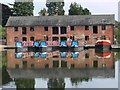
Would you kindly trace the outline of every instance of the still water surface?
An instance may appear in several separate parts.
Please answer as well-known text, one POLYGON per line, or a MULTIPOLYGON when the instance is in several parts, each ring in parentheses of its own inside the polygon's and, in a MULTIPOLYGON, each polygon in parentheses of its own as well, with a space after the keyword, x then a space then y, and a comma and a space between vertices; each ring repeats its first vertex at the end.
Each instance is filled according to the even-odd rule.
POLYGON ((34 88, 32 89, 39 88, 49 88, 47 89, 54 88, 63 88, 63 90, 65 90, 65 88, 118 88, 118 58, 116 57, 117 52, 109 51, 101 52, 97 52, 93 49, 82 50, 78 52, 72 51, 63 51, 57 50, 50 52, 40 52, 36 51, 32 52, 17 52, 13 49, 14 50, 8 50, 2 54, 6 60, 6 64, 3 67, 3 88, 34 88))

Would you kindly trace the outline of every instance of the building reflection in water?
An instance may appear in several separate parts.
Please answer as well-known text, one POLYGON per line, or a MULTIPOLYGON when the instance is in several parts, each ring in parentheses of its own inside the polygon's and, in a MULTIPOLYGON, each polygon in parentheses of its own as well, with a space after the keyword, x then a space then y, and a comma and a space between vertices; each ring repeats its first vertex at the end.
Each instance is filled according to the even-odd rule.
POLYGON ((71 83, 77 85, 77 83, 84 81, 89 82, 87 81, 92 80, 92 77, 98 77, 100 76, 104 78, 107 77, 114 77, 115 69, 114 71, 115 63, 113 54, 111 51, 101 52, 96 51, 93 49, 87 49, 89 50, 85 50, 78 52, 71 52, 61 51, 57 50, 52 52, 22 52, 16 53, 15 50, 8 50, 7 53, 7 68, 9 73, 12 78, 14 78, 16 83, 17 87, 21 87, 25 85, 28 86, 26 82, 32 82, 33 85, 30 85, 31 88, 34 88, 34 84, 35 84, 34 78, 49 78, 47 85, 48 85, 48 88, 65 88, 65 83, 64 78, 69 77, 71 81, 71 83), (21 85, 21 84, 22 80, 23 82, 24 85, 21 85), (23 80, 25 79, 26 81, 23 80))

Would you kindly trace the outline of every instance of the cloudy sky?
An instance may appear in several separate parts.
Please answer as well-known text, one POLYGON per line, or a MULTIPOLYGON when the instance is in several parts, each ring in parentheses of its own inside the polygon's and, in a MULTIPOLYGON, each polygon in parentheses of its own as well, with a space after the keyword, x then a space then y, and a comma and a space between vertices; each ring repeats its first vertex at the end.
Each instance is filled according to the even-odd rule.
MULTIPOLYGON (((81 4, 82 7, 84 8, 88 8, 91 12, 93 14, 115 14, 115 19, 118 20, 118 3, 120 0, 64 0, 65 4, 64 8, 65 10, 65 14, 68 14, 69 7, 72 1, 73 2, 78 2, 76 3, 81 4)), ((46 0, 41 0, 43 1, 38 0, 34 0, 34 7, 35 5, 34 11, 34 15, 37 16, 38 16, 38 12, 43 8, 47 6, 44 5, 46 4, 46 0)), ((2 0, 1 2, 5 4, 10 3, 14 3, 15 0, 2 0)))

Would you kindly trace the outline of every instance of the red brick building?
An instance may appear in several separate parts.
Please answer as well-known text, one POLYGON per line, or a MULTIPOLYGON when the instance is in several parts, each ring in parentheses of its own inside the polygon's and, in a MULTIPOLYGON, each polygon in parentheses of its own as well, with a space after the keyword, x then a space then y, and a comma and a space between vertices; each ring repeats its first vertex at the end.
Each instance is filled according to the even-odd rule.
POLYGON ((80 16, 82 15, 72 15, 70 16, 14 16, 9 18, 7 24, 6 23, 7 33, 7 45, 10 45, 15 46, 15 42, 20 41, 34 41, 39 40, 44 41, 42 40, 49 41, 59 41, 68 40, 68 38, 74 40, 78 40, 87 44, 94 44, 97 39, 104 38, 109 39, 113 44, 114 26, 115 22, 114 15, 86 15, 80 16))

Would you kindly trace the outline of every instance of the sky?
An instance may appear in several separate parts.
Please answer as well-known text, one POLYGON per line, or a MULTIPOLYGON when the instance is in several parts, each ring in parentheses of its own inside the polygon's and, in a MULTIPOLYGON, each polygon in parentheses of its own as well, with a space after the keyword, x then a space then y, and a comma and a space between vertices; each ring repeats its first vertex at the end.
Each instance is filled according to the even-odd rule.
MULTIPOLYGON (((75 2, 79 4, 84 8, 88 8, 92 14, 96 15, 97 14, 115 14, 115 20, 118 20, 118 3, 120 0, 64 0, 65 4, 64 8, 66 16, 68 13, 69 7, 72 2, 75 2)), ((34 15, 36 16, 40 15, 38 13, 41 9, 46 8, 45 3, 46 5, 46 0, 40 0, 42 1, 38 0, 34 0, 34 15)), ((5 4, 10 3, 14 3, 15 0, 1 0, 0 2, 4 3, 5 4)))

